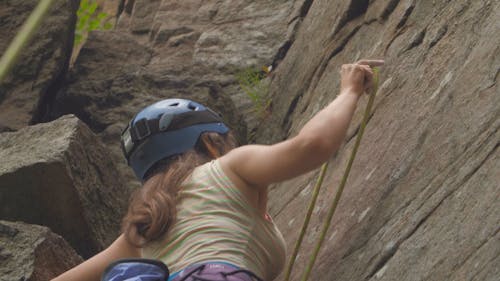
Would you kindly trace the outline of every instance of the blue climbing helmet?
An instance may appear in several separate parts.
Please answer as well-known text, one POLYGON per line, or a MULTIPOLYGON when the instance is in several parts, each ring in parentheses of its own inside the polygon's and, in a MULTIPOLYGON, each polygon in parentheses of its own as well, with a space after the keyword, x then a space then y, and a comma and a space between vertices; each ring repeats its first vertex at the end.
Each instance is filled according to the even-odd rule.
POLYGON ((163 159, 174 155, 183 153, 194 148, 201 134, 205 132, 216 132, 222 134, 228 133, 229 129, 223 122, 221 116, 210 109, 200 104, 190 100, 184 99, 167 99, 155 103, 145 108, 134 117, 122 133, 121 138, 121 146, 129 165, 134 171, 138 179, 143 180, 147 172, 154 164, 163 159))

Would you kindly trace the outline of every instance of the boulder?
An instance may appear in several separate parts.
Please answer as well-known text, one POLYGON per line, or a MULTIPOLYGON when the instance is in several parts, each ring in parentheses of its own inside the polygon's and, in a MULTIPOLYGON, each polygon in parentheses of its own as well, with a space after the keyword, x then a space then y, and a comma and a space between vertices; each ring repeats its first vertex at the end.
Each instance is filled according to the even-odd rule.
POLYGON ((129 190, 122 181, 108 152, 86 125, 73 116, 65 116, 52 122, 27 127, 15 132, 0 133, 0 218, 8 220, 17 220, 50 227, 54 232, 64 237, 83 257, 87 258, 111 243, 118 236, 121 218, 124 214, 129 194, 129 190))
MULTIPOLYGON (((274 74, 270 86, 272 98, 272 116, 258 128, 258 142, 271 143, 295 134, 317 112, 336 97, 339 87, 339 71, 341 64, 355 61, 361 58, 384 58, 387 64, 381 69, 381 83, 372 114, 348 182, 310 280, 495 280, 499 277, 500 249, 498 226, 500 222, 500 185, 498 142, 500 138, 500 98, 497 80, 500 66, 498 27, 500 3, 493 1, 314 1, 297 34, 294 42, 274 74)), ((331 161, 330 169, 291 280, 300 279, 350 155, 367 98, 363 98, 346 137, 346 144, 331 161)), ((270 206, 280 229, 286 234, 288 248, 293 249, 317 173, 313 172, 274 187, 270 193, 270 206)))
MULTIPOLYGON (((45 105, 56 93, 67 71, 73 44, 73 37, 79 0, 73 0, 67 1, 59 0, 54 2, 52 7, 28 46, 23 50, 17 64, 13 67, 12 71, 0 85, 0 128, 8 128, 12 130, 17 130, 32 123, 36 123, 46 110, 45 105)), ((0 2, 0 39, 0 55, 4 52, 22 25, 39 1, 35 0, 23 1, 8 0, 0 2)))
POLYGON ((0 281, 22 280, 31 281, 47 281, 57 276, 82 262, 82 258, 70 246, 62 237, 52 232, 49 228, 36 225, 31 225, 20 222, 16 222, 0 221, 0 281))

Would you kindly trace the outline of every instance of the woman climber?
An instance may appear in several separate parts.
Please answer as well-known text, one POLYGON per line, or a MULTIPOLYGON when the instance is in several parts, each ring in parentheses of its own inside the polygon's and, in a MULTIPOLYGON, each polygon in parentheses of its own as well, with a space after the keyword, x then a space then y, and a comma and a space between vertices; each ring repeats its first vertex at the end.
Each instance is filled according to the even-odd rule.
MULTIPOLYGON (((74 268, 57 277, 53 281, 100 280, 107 266, 119 259, 142 258, 154 259, 165 263, 173 274, 167 280, 180 281, 211 280, 230 281, 274 280, 285 265, 285 244, 282 236, 267 212, 267 187, 271 184, 292 178, 317 168, 339 148, 344 138, 360 96, 372 86, 373 73, 371 67, 383 65, 382 60, 361 60, 356 63, 343 65, 341 69, 341 82, 340 93, 336 99, 307 122, 296 136, 273 145, 248 145, 237 147, 233 137, 219 115, 198 103, 182 99, 167 99, 146 107, 136 115, 122 135, 122 146, 129 164, 143 184, 132 196, 127 214, 123 220, 123 233, 108 248, 74 268)), ((151 277, 131 280, 157 280, 151 277)), ((102 280, 125 280, 111 278, 102 280)))

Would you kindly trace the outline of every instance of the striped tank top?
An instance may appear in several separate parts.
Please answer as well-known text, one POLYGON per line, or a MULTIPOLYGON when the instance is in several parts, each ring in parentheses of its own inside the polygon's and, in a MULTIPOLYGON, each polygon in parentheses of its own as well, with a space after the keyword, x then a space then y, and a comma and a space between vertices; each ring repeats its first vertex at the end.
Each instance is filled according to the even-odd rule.
POLYGON ((177 220, 164 239, 148 243, 143 249, 143 257, 161 260, 168 266, 171 272, 176 272, 196 263, 211 261, 228 262, 241 268, 248 269, 267 281, 274 280, 283 268, 285 263, 285 243, 282 235, 272 220, 263 218, 262 214, 250 204, 241 192, 224 173, 217 159, 196 168, 191 175, 184 181, 178 194, 177 215, 177 220))

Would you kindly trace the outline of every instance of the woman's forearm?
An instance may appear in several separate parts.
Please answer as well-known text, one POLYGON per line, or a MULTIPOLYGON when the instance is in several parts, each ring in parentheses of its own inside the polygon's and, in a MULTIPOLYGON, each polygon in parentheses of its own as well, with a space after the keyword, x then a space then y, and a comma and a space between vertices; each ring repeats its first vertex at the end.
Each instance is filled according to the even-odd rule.
POLYGON ((318 150, 316 154, 320 155, 321 160, 326 161, 340 146, 345 137, 348 128, 356 108, 359 97, 365 92, 369 92, 373 83, 373 71, 371 67, 376 67, 384 64, 384 60, 361 60, 353 64, 344 64, 341 68, 341 80, 340 95, 324 109, 317 114, 304 126, 299 135, 310 136, 317 144, 318 150))
POLYGON ((108 248, 70 270, 51 280, 52 281, 99 281, 103 272, 110 263, 118 259, 129 258, 139 258, 141 255, 141 250, 128 242, 122 233, 108 248))
POLYGON ((346 133, 355 111, 359 98, 359 94, 354 93, 347 89, 341 92, 337 98, 326 107, 316 114, 311 120, 306 123, 299 133, 299 135, 303 135, 316 140, 319 144, 317 146, 319 151, 318 156, 325 158, 320 160, 326 161, 341 145, 345 137, 346 133))
POLYGON ((51 280, 52 281, 99 281, 102 274, 107 266, 111 262, 101 256, 97 255, 97 256, 85 261, 76 267, 51 280))

